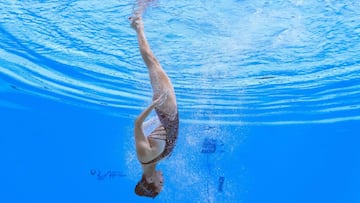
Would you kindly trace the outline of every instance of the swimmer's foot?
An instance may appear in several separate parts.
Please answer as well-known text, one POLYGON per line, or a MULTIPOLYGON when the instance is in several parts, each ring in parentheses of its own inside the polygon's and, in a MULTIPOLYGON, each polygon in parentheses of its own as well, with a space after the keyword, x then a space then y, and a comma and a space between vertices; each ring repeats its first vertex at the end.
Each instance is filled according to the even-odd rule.
POLYGON ((137 31, 141 29, 143 29, 143 24, 142 19, 140 15, 135 15, 130 17, 129 18, 130 22, 131 20, 131 27, 137 31))

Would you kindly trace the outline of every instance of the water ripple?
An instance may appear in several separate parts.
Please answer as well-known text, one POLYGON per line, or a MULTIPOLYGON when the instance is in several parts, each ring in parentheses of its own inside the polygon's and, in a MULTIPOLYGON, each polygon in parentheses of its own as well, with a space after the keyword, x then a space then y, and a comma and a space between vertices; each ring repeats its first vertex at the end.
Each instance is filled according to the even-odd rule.
MULTIPOLYGON (((184 2, 158 2, 144 14, 145 28, 151 46, 172 80, 177 93, 179 107, 183 117, 182 122, 237 125, 273 125, 340 122, 344 121, 359 120, 360 94, 360 24, 358 20, 360 3, 353 1, 340 2, 336 1, 323 2, 291 0, 276 2, 226 0, 221 3, 200 1, 184 2)), ((68 1, 64 2, 52 1, 2 1, 0 5, 0 15, 0 37, 0 76, 4 86, 14 87, 13 91, 25 93, 63 102, 100 109, 106 113, 113 113, 115 108, 117 116, 128 117, 128 110, 140 110, 150 102, 151 94, 147 72, 139 54, 135 33, 130 27, 127 19, 133 9, 133 1, 100 2, 96 1, 68 1)), ((24 103, 12 104, 8 101, 3 101, 0 105, 14 107, 19 106, 24 107, 24 103)), ((2 87, 0 91, 12 91, 2 87)))

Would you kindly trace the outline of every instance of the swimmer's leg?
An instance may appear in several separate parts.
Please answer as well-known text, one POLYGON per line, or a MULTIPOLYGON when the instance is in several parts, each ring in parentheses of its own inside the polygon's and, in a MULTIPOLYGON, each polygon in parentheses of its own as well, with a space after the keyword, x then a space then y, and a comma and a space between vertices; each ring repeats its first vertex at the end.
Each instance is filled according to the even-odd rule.
POLYGON ((166 90, 170 87, 171 87, 170 81, 166 74, 162 68, 161 65, 153 53, 147 40, 144 31, 143 23, 141 18, 140 16, 136 16, 133 20, 132 25, 132 27, 136 30, 137 34, 140 52, 143 59, 148 69, 152 87, 154 92, 154 100, 158 97, 166 90))
POLYGON ((137 0, 136 4, 136 8, 134 12, 135 15, 142 15, 143 13, 147 8, 148 6, 149 8, 150 3, 154 2, 154 0, 137 0))
POLYGON ((175 109, 176 105, 175 93, 173 87, 169 78, 163 69, 161 65, 153 53, 147 40, 144 31, 143 23, 141 17, 142 16, 135 16, 132 20, 131 26, 136 30, 139 46, 140 52, 145 63, 148 69, 151 83, 153 91, 153 101, 160 97, 161 94, 167 93, 168 95, 166 100, 163 105, 169 109, 175 109))

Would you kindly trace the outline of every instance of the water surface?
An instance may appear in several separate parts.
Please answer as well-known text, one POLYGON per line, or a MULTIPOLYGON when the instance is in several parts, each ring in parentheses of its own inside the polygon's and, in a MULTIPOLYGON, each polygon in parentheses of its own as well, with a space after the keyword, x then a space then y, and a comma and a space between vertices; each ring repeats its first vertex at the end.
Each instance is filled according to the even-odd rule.
MULTIPOLYGON (((355 189, 360 187, 358 140, 358 130, 360 107, 360 3, 353 1, 342 2, 330 0, 245 1, 225 0, 221 2, 197 1, 188 2, 160 1, 154 3, 144 16, 145 31, 151 46, 173 83, 177 96, 181 122, 179 143, 172 157, 160 165, 166 178, 164 192, 154 201, 227 202, 359 202, 360 197, 355 189)), ((135 156, 132 129, 133 120, 151 101, 151 92, 147 72, 139 54, 135 33, 129 26, 128 18, 134 10, 134 1, 0 1, 0 98, 1 120, 0 141, 3 185, 6 189, 5 202, 90 202, 149 201, 132 193, 141 172, 135 156)))

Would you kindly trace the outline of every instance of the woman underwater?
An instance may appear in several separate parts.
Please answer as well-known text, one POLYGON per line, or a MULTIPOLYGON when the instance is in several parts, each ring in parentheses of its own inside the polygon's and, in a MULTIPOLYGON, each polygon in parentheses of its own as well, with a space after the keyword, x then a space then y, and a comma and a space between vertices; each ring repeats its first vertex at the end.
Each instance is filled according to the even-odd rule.
POLYGON ((135 121, 134 133, 136 146, 137 157, 142 166, 143 172, 141 180, 138 183, 135 188, 135 192, 137 195, 155 198, 161 191, 163 186, 163 179, 162 172, 155 169, 158 162, 169 155, 172 151, 175 145, 178 134, 179 119, 175 93, 172 83, 152 51, 145 36, 143 22, 141 16, 141 12, 137 12, 130 18, 132 27, 136 32, 141 55, 147 67, 153 92, 152 103, 139 115, 135 121), (143 129, 144 121, 149 114, 154 108, 160 123, 157 128, 151 132, 150 136, 145 136, 143 129))

